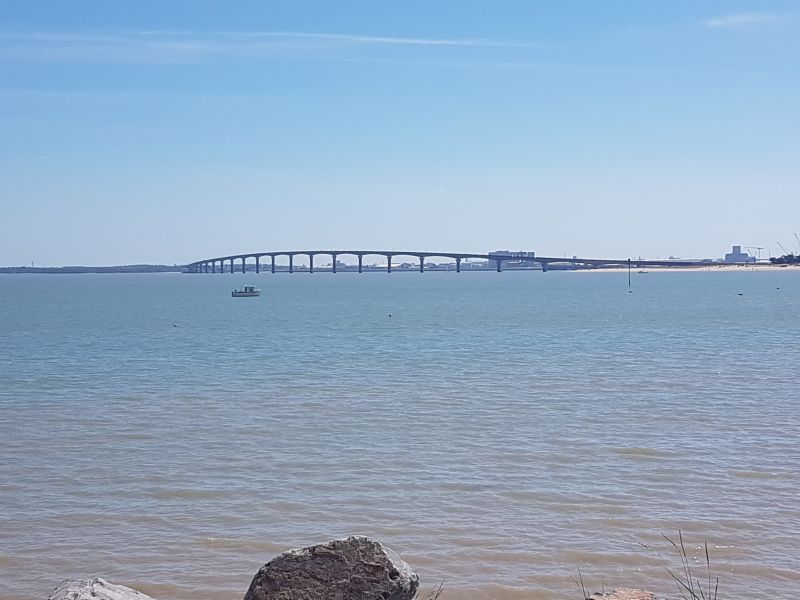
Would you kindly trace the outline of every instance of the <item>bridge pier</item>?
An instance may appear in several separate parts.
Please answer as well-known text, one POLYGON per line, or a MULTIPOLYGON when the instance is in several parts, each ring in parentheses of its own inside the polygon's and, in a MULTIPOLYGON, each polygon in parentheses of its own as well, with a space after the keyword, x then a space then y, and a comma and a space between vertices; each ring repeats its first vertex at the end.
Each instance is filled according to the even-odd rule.
POLYGON ((499 259, 497 259, 496 262, 496 269, 498 273, 501 272, 501 262, 503 262, 499 259))
POLYGON ((234 273, 234 260, 232 257, 230 260, 230 272, 231 274, 234 273))
POLYGON ((460 273, 461 271, 461 259, 460 257, 456 257, 456 269, 457 273, 460 273))
POLYGON ((387 255, 387 273, 391 273, 392 271, 392 262, 391 264, 392 259, 392 255, 387 255))
POLYGON ((211 264, 212 273, 216 273, 216 261, 212 261, 211 264))
POLYGON ((256 274, 259 274, 260 272, 260 258, 261 257, 257 256, 255 258, 255 266, 256 274))
POLYGON ((358 273, 362 273, 363 271, 363 255, 359 254, 358 257, 358 273))
POLYGON ((309 260, 309 273, 313 273, 314 271, 314 255, 312 254, 308 254, 309 260))
POLYGON ((424 257, 419 257, 419 272, 422 273, 424 272, 424 257))
POLYGON ((293 273, 293 255, 290 254, 289 257, 289 273, 293 273))
POLYGON ((242 263, 241 270, 242 268, 242 273, 245 273, 246 271, 246 258, 244 257, 242 257, 242 263))
POLYGON ((273 254, 271 257, 271 273, 274 274, 276 270, 275 256, 273 254))
POLYGON ((337 260, 337 255, 335 254, 331 254, 332 262, 332 273, 336 273, 337 271, 337 264, 336 266, 337 260))
POLYGON ((548 264, 547 262, 543 262, 542 265, 542 270, 543 272, 547 272, 548 270, 548 264))
POLYGON ((204 272, 207 273, 209 272, 209 267, 207 262, 205 263, 204 264, 204 272))

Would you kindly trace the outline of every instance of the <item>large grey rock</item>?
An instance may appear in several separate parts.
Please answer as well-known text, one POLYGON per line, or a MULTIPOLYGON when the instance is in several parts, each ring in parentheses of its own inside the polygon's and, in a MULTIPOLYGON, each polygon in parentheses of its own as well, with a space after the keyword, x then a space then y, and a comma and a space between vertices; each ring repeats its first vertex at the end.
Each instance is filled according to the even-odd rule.
POLYGON ((255 574, 244 600, 412 600, 418 588, 418 577, 408 564, 393 552, 378 542, 364 536, 355 536, 311 547, 291 550, 275 558, 266 564, 255 574))
POLYGON ((658 600, 655 594, 639 589, 623 588, 619 588, 608 594, 596 593, 591 595, 587 600, 658 600))
POLYGON ((100 577, 86 580, 66 580, 49 596, 48 600, 153 600, 151 597, 127 587, 110 583, 100 577))

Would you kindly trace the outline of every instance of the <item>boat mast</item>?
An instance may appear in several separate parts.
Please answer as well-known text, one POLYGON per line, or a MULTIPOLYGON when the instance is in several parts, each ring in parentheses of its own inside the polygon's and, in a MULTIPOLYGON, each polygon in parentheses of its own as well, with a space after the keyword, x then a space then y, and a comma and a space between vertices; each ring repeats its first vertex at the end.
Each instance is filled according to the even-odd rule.
POLYGON ((631 259, 629 258, 627 259, 628 273, 628 288, 630 291, 631 285, 631 259))

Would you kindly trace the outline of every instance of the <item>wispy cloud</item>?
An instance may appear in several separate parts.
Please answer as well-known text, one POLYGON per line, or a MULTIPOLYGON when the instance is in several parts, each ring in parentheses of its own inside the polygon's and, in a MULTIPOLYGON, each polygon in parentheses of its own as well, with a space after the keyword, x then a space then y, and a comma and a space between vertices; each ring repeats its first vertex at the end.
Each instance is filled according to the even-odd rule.
POLYGON ((353 43, 355 44, 392 45, 438 46, 495 47, 531 47, 537 45, 528 42, 473 38, 427 38, 348 34, 315 32, 277 31, 259 31, 245 32, 225 31, 205 32, 201 34, 188 31, 137 31, 131 33, 147 36, 204 36, 214 38, 263 39, 289 38, 353 43))
POLYGON ((788 16, 784 15, 767 13, 742 13, 723 16, 710 19, 705 22, 705 26, 711 28, 738 28, 750 26, 769 24, 787 20, 788 16))
POLYGON ((335 52, 378 46, 480 49, 521 49, 537 46, 527 42, 486 39, 431 38, 289 31, 259 31, 243 32, 227 31, 205 32, 177 31, 129 31, 127 32, 94 34, 76 33, 34 33, 0 32, 0 58, 16 60, 116 63, 189 63, 218 58, 266 59, 293 57, 329 56, 335 52))

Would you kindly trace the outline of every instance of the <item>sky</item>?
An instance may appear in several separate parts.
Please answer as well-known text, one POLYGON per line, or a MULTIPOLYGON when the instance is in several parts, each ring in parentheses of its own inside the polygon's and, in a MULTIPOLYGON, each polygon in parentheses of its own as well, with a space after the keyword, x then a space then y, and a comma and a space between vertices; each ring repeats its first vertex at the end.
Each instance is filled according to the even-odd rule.
POLYGON ((762 248, 761 257, 799 249, 793 235, 800 225, 800 2, 773 0, 548 0, 264 1, 128 0, 0 0, 0 265, 100 265, 142 263, 181 263, 233 253, 335 248, 482 252, 499 249, 526 250, 549 256, 624 257, 720 257, 734 244, 762 248))

